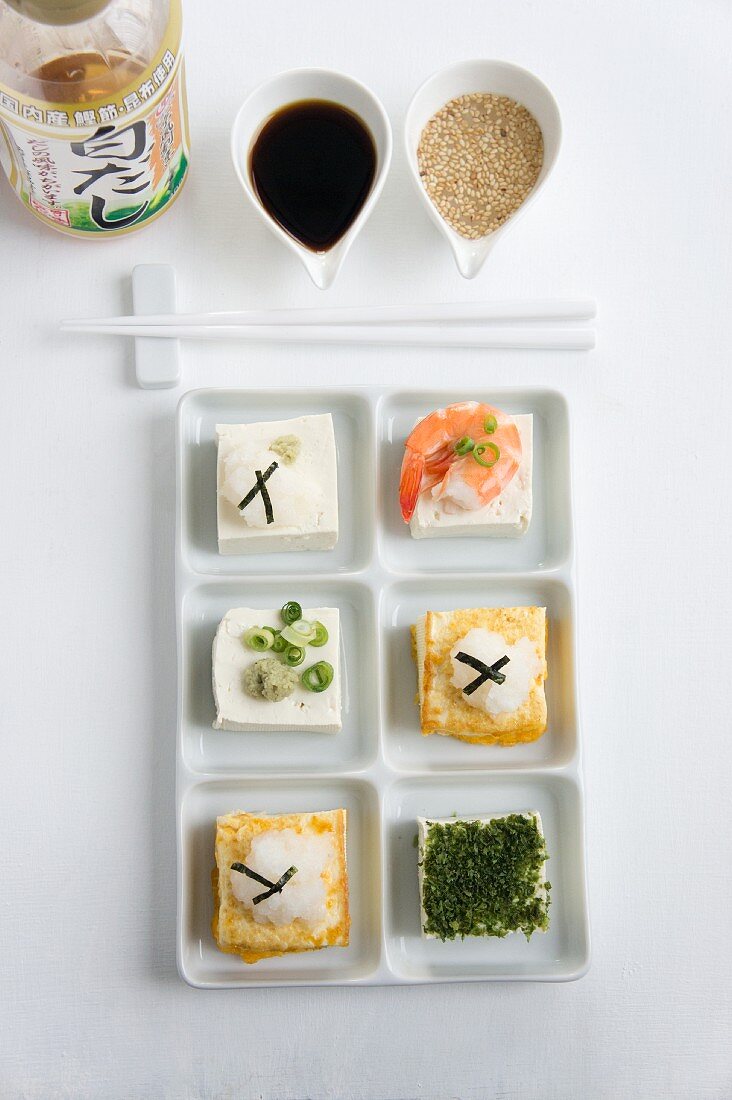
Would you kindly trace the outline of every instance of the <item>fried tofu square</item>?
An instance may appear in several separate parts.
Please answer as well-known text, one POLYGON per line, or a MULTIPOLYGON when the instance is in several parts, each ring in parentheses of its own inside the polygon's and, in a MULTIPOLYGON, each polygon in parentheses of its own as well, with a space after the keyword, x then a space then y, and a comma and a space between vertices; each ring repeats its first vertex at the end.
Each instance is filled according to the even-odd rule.
MULTIPOLYGON (((412 628, 413 652, 417 666, 421 732, 425 736, 437 733, 475 743, 509 745, 536 740, 546 731, 547 711, 544 683, 547 676, 546 652, 547 634, 546 608, 541 607, 517 607, 463 609, 443 612, 428 611, 412 628), (510 654, 520 652, 511 648, 519 645, 532 655, 531 675, 527 677, 527 689, 514 707, 491 714, 468 700, 469 696, 452 682, 455 668, 452 653, 460 642, 477 630, 500 636, 499 643, 510 654)), ((516 679, 521 661, 517 655, 512 665, 510 661, 502 668, 503 675, 516 679)), ((493 690, 492 706, 495 711, 499 690, 489 685, 486 690, 493 690)))
POLYGON ((213 936, 221 951, 238 955, 247 963, 292 952, 308 951, 330 946, 348 946, 350 926, 346 841, 347 812, 344 808, 329 811, 267 815, 236 812, 217 818, 215 845, 215 866, 212 877, 214 898, 213 936), (245 865, 273 884, 297 863, 301 864, 279 892, 258 903, 256 897, 267 892, 267 886, 232 868, 232 864, 245 865))

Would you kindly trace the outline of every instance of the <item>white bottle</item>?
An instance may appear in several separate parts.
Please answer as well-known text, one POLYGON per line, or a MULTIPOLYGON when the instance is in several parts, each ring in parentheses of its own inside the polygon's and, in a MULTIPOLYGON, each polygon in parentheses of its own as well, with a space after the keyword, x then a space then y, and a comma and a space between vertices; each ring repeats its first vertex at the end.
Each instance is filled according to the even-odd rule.
POLYGON ((181 40, 181 0, 0 0, 0 161, 16 193, 30 211, 55 228, 78 237, 97 239, 138 229, 165 211, 179 192, 188 172, 189 150, 181 40))

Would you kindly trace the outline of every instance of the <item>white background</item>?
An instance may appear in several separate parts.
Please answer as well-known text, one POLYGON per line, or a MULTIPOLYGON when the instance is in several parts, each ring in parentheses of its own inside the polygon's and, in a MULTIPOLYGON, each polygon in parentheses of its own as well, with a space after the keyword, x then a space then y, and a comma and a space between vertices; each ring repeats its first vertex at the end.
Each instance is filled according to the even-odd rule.
POLYGON ((367 4, 187 0, 186 18, 193 167, 185 192, 171 213, 139 235, 99 245, 71 242, 39 225, 0 186, 0 385, 2 477, 2 756, 0 762, 0 1094, 5 1098, 447 1098, 728 1098, 732 1093, 730 1053, 730 504, 732 455, 730 409, 730 7, 726 0, 511 0, 372 0, 367 4), (200 992, 184 986, 175 971, 173 483, 173 413, 180 391, 142 392, 133 385, 130 347, 115 338, 60 337, 55 323, 64 316, 120 313, 129 306, 128 272, 143 261, 171 261, 178 269, 182 309, 594 294, 600 302, 599 347, 592 355, 287 348, 192 344, 184 348, 184 387, 392 382, 452 385, 461 396, 477 385, 556 384, 574 401, 574 481, 580 557, 580 686, 583 703, 593 961, 588 977, 573 985, 486 985, 418 988, 200 992), (381 96, 394 124, 396 156, 382 199, 327 297, 314 289, 292 255, 270 237, 238 192, 228 154, 228 129, 246 89, 275 71, 304 64, 334 66, 361 78, 381 96), (399 141, 406 104, 423 77, 450 61, 481 55, 517 61, 543 77, 558 98, 566 133, 558 165, 542 197, 497 249, 473 286, 463 282, 411 189, 399 141))

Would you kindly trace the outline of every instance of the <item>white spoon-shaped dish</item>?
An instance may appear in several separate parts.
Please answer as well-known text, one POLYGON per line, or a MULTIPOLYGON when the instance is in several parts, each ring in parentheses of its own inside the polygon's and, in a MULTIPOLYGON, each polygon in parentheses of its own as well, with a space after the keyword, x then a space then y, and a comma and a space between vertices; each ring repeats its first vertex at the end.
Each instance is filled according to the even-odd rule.
POLYGON ((332 284, 354 240, 370 215, 380 195, 390 164, 392 148, 391 126, 382 104, 367 87, 350 77, 331 70, 306 68, 283 72, 261 84, 249 95, 240 108, 232 127, 231 152, 236 172, 246 195, 269 228, 300 258, 317 287, 325 290, 332 284), (329 100, 345 107, 361 118, 371 132, 376 150, 376 168, 372 187, 357 217, 342 238, 327 251, 315 252, 298 242, 269 215, 260 202, 252 181, 249 162, 251 148, 262 128, 272 115, 288 104, 309 99, 329 100))
POLYGON ((557 104, 546 86, 529 72, 511 63, 489 60, 473 60, 455 64, 439 71, 425 81, 414 95, 406 115, 405 132, 406 154, 413 180, 431 218, 447 239, 452 249, 460 275, 469 279, 475 277, 497 242, 536 198, 546 181, 556 161, 561 141, 561 122, 557 104), (478 240, 469 240, 459 235, 441 216, 425 190, 419 174, 417 151, 422 131, 432 116, 450 100, 459 96, 479 92, 510 97, 525 106, 536 119, 542 131, 544 144, 544 158, 541 170, 533 189, 515 213, 497 230, 478 240))

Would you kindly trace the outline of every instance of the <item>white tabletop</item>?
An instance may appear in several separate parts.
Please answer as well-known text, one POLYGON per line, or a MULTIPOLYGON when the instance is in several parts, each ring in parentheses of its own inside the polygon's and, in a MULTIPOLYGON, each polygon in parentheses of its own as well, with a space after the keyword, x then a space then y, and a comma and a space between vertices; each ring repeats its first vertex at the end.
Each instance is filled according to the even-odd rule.
POLYGON ((141 234, 100 245, 71 242, 39 225, 0 186, 0 371, 3 502, 0 821, 4 852, 0 913, 0 1094, 9 1098, 435 1098, 720 1098, 732 1095, 730 1054, 729 813, 730 499, 730 201, 730 7, 721 0, 596 1, 468 0, 453 6, 431 0, 257 4, 187 0, 187 51, 194 167, 177 208, 141 234), (182 307, 207 309, 591 294, 600 302, 599 347, 591 355, 243 346, 199 343, 183 348, 184 388, 373 382, 470 386, 549 384, 572 398, 580 592, 580 655, 593 957, 590 973, 576 984, 203 992, 184 986, 175 970, 173 483, 173 413, 181 391, 144 392, 134 387, 131 348, 118 338, 59 337, 59 318, 125 311, 131 267, 146 260, 175 263, 182 307), (361 78, 380 94, 395 126, 395 161, 382 198, 332 290, 323 296, 244 204, 229 161, 227 129, 247 88, 275 71, 304 64, 334 66, 361 78), (543 195, 496 251, 473 286, 464 282, 411 190, 399 141, 407 100, 425 76, 449 61, 482 54, 517 61, 545 79, 560 103, 566 136, 558 165, 543 195))

